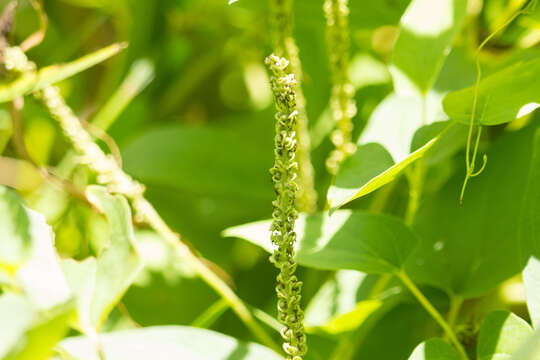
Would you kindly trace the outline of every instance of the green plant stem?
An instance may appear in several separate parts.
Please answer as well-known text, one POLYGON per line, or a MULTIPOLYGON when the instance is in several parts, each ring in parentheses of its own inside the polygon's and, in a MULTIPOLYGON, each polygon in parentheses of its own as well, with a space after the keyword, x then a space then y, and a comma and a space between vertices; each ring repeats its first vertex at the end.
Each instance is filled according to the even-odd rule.
POLYGON ((191 327, 192 326, 203 328, 207 328, 211 327, 220 316, 229 308, 229 304, 222 297, 213 304, 209 307, 191 323, 191 327))
POLYGON ((160 235, 179 253, 190 263, 202 279, 220 295, 243 322, 263 344, 277 351, 281 351, 279 347, 275 342, 256 321, 249 309, 246 305, 224 281, 204 263, 202 259, 187 245, 181 241, 180 235, 172 231, 162 219, 149 202, 143 197, 133 199, 133 206, 137 214, 143 221, 147 223, 160 235))
MULTIPOLYGON (((477 77, 475 82, 471 118, 469 124, 469 128, 466 147, 466 173, 460 195, 460 202, 462 204, 467 184, 470 178, 477 176, 484 170, 487 163, 487 156, 484 154, 482 167, 477 171, 475 171, 475 164, 481 133, 481 125, 478 125, 478 131, 471 160, 471 154, 472 139, 474 130, 478 101, 479 87, 482 76, 482 68, 480 62, 480 54, 485 45, 499 32, 506 27, 520 15, 528 13, 528 11, 534 8, 536 1, 531 1, 525 9, 517 11, 496 27, 494 31, 490 34, 481 42, 476 51, 475 60, 477 77)), ((484 103, 484 111, 486 105, 484 103)))
POLYGON ((396 275, 425 309, 432 317, 441 327, 450 341, 455 347, 457 349, 464 360, 469 360, 468 356, 464 348, 457 338, 454 332, 450 326, 438 311, 418 288, 414 283, 407 275, 403 270, 396 273, 396 275))
POLYGON ((455 324, 461 308, 462 303, 463 305, 463 300, 464 299, 459 296, 451 295, 450 298, 450 307, 447 316, 447 321, 450 327, 453 329, 455 324))

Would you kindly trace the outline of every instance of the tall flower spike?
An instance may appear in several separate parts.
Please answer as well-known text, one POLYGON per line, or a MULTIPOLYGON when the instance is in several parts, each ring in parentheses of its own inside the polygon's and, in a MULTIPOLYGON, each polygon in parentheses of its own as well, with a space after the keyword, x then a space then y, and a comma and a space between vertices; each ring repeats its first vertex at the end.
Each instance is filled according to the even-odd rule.
POLYGON ((298 178, 299 188, 297 196, 299 209, 308 213, 316 211, 317 195, 314 186, 314 170, 311 161, 310 151, 311 149, 311 142, 308 130, 308 121, 305 102, 301 84, 302 80, 302 69, 298 49, 293 36, 293 25, 292 0, 270 0, 271 10, 272 41, 275 55, 283 57, 290 61, 290 68, 296 79, 294 86, 296 97, 296 107, 298 112, 295 130, 296 130, 298 143, 297 148, 297 158, 299 166, 298 173, 298 178))
POLYGON ((272 73, 271 80, 272 90, 274 94, 276 109, 275 161, 274 165, 270 171, 277 198, 273 203, 273 219, 271 227, 271 240, 278 247, 269 259, 280 271, 277 277, 276 289, 278 300, 278 319, 284 326, 281 332, 284 342, 283 347, 288 356, 287 360, 301 360, 307 351, 306 338, 304 331, 303 322, 304 315, 300 305, 302 284, 294 274, 296 269, 296 264, 294 260, 294 244, 296 240, 294 225, 298 215, 295 204, 298 187, 296 183, 297 171, 298 166, 295 158, 297 145, 296 136, 296 123, 298 115, 295 90, 296 82, 294 75, 286 72, 289 61, 271 54, 265 61, 272 73))
POLYGON ((348 73, 349 63, 349 42, 348 18, 349 10, 347 4, 349 0, 326 0, 324 4, 324 10, 327 21, 327 35, 328 51, 333 84, 330 104, 331 108, 332 116, 337 126, 336 130, 331 134, 331 139, 336 148, 330 155, 326 163, 328 169, 330 173, 335 174, 344 159, 355 151, 355 145, 352 141, 352 134, 353 126, 352 119, 356 113, 356 105, 354 99, 354 88, 350 81, 348 73))

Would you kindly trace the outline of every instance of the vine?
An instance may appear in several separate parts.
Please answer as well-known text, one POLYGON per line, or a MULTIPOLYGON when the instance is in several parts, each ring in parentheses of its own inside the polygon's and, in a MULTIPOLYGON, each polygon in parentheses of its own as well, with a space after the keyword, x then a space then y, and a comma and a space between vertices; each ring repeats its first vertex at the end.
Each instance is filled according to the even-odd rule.
MULTIPOLYGON (((483 154, 483 163, 479 170, 475 170, 476 166, 476 160, 480 141, 482 133, 482 126, 476 123, 476 114, 478 105, 479 85, 482 78, 482 68, 480 62, 480 55, 482 50, 489 41, 498 33, 505 28, 519 16, 528 13, 534 9, 537 4, 537 0, 531 0, 525 8, 519 10, 513 14, 483 40, 476 50, 475 59, 476 71, 477 75, 474 87, 474 91, 471 118, 469 125, 466 147, 466 173, 460 195, 460 203, 462 203, 467 185, 470 179, 479 175, 484 171, 487 164, 487 155, 483 154), (472 143, 476 124, 477 125, 476 138, 474 141, 474 146, 472 143)), ((487 104, 487 102, 484 106, 484 111, 487 104)))

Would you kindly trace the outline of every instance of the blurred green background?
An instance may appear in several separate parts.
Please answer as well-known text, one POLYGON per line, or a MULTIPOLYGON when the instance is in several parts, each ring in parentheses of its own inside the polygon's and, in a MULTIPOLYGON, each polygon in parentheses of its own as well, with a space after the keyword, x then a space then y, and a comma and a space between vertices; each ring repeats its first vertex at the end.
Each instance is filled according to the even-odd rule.
MULTIPOLYGON (((97 121, 108 126, 108 133, 119 146, 125 171, 146 185, 148 197, 170 226, 183 235, 207 258, 232 275, 238 295, 248 303, 275 316, 274 281, 276 273, 263 251, 241 240, 223 238, 220 232, 228 227, 270 217, 273 192, 268 169, 272 166, 274 133, 272 96, 263 59, 271 52, 267 0, 240 0, 230 5, 224 0, 46 0, 43 6, 50 22, 44 42, 27 53, 40 67, 72 60, 115 42, 126 41, 130 47, 108 61, 60 83, 61 91, 75 112, 88 122, 97 121)), ((137 235, 148 238, 148 254, 155 257, 155 262, 129 291, 107 324, 107 329, 162 324, 190 324, 219 298, 211 289, 152 241, 152 234, 144 230, 137 235)), ((374 109, 393 89, 387 65, 400 18, 409 0, 351 0, 351 79, 356 88, 357 114, 354 119, 356 139, 374 109)), ((331 179, 324 165, 332 146, 328 136, 333 126, 328 107, 331 86, 329 74, 322 0, 295 0, 295 33, 305 74, 304 87, 313 146, 312 153, 321 210, 331 179)), ((56 243, 61 255, 80 259, 97 252, 103 220, 77 200, 47 186, 40 186, 39 175, 21 168, 11 174, 13 185, 26 195, 30 204, 46 215, 56 234, 56 243)), ((490 33, 519 1, 494 0, 478 1, 470 0, 470 15, 435 87, 443 91, 472 85, 475 77, 473 55, 479 39, 490 33)), ((380 359, 404 359, 421 339, 438 332, 421 308, 411 299, 384 315, 392 320, 379 322, 357 353, 357 358, 369 358, 374 348, 381 352, 380 359), (391 348, 380 345, 392 338, 391 348), (407 324, 416 324, 413 332, 407 324)), ((31 157, 38 163, 56 167, 70 147, 57 125, 33 98, 27 96, 23 113, 25 142, 31 157)), ((515 53, 508 50, 517 44, 525 48, 535 48, 539 40, 539 16, 535 14, 513 23, 490 44, 489 63, 499 66, 515 53)), ((39 27, 39 17, 27 0, 21 0, 16 18, 13 42, 18 43, 39 27)), ((212 325, 212 329, 243 339, 254 340, 232 311, 227 311, 212 325)), ((304 282, 304 304, 308 304, 320 287, 333 274, 301 268, 299 276, 304 282)), ((406 181, 400 179, 383 211, 402 215, 407 201, 406 181)), ((324 358, 333 337, 311 335, 312 359, 324 358)), ((93 179, 83 166, 68 170, 75 184, 82 186, 93 179)), ((463 169, 461 152, 449 166, 453 169, 463 169)), ((371 195, 351 205, 363 209, 373 199, 371 195)), ((16 157, 15 146, 8 146, 3 156, 16 157)), ((432 296, 444 303, 444 297, 434 290, 432 296)), ((7 118, 7 110, 3 109, 0 115, 7 118)))

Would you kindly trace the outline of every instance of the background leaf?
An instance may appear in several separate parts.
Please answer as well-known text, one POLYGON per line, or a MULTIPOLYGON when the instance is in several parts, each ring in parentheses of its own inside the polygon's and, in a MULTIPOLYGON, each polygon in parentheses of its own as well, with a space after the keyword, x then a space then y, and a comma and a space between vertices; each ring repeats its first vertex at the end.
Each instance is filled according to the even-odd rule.
POLYGON ((82 262, 78 262, 71 260, 64 260, 63 265, 64 273, 77 299, 78 319, 78 326, 85 333, 92 333, 101 326, 108 315, 135 279, 142 266, 142 261, 137 252, 131 219, 131 213, 128 203, 122 196, 109 194, 105 188, 97 186, 89 186, 86 192, 89 200, 106 215, 110 228, 110 235, 109 242, 96 259, 90 258, 82 262))
POLYGON ((426 341, 419 345, 413 352, 409 358, 409 360, 457 360, 462 359, 459 353, 449 344, 441 339, 435 338, 426 341))
MULTIPOLYGON (((342 210, 329 215, 325 213, 303 216, 297 220, 295 229, 298 236, 296 244, 296 261, 302 265, 322 269, 352 269, 368 273, 381 273, 394 272, 399 270, 415 247, 417 240, 408 228, 398 219, 387 216, 342 210)), ((233 236, 243 238, 269 251, 274 248, 270 241, 270 221, 264 221, 231 228, 224 231, 225 236, 233 236)))
POLYGON ((536 257, 532 256, 529 260, 526 267, 523 271, 523 280, 526 292, 527 305, 532 322, 535 329, 540 329, 540 261, 536 257))
POLYGON ((413 0, 408 7, 401 20, 400 32, 392 53, 392 71, 395 84, 399 92, 403 92, 403 88, 410 87, 412 83, 420 93, 425 94, 434 83, 448 53, 452 41, 458 32, 465 17, 467 5, 467 0, 443 0, 435 2, 428 0, 413 0), (422 56, 418 56, 421 52, 422 56))
POLYGON ((527 322, 512 313, 505 311, 497 311, 488 315, 484 320, 480 329, 478 341, 477 354, 479 360, 500 360, 506 358, 510 359, 511 355, 523 344, 525 340, 533 334, 533 330, 527 322))
POLYGON ((514 133, 509 133, 499 140, 488 152, 490 164, 480 178, 471 183, 463 205, 459 205, 458 194, 462 181, 462 174, 458 173, 437 193, 425 197, 420 207, 413 229, 420 238, 420 245, 407 264, 407 270, 417 281, 443 288, 453 293, 468 297, 480 295, 491 289, 504 280, 521 271, 523 264, 520 247, 528 250, 531 238, 523 238, 520 246, 516 246, 519 228, 519 216, 524 198, 524 191, 530 166, 531 152, 535 124, 514 133))
MULTIPOLYGON (((480 83, 478 89, 478 97, 474 122, 483 125, 494 125, 507 123, 530 112, 536 108, 540 102, 540 85, 536 82, 530 80, 538 77, 540 73, 540 59, 519 62, 485 78, 480 83)), ((470 123, 474 96, 474 85, 467 88, 450 93, 444 98, 443 103, 444 110, 452 120, 464 123, 470 123)))
MULTIPOLYGON (((282 358, 272 351, 258 344, 240 342, 233 338, 211 331, 202 329, 178 326, 163 326, 117 332, 101 336, 101 343, 105 357, 113 359, 127 357, 134 360, 154 358, 159 359, 171 358, 201 360, 278 360, 282 358)), ((69 355, 89 360, 99 360, 94 346, 88 338, 66 338, 60 345, 69 355)))

